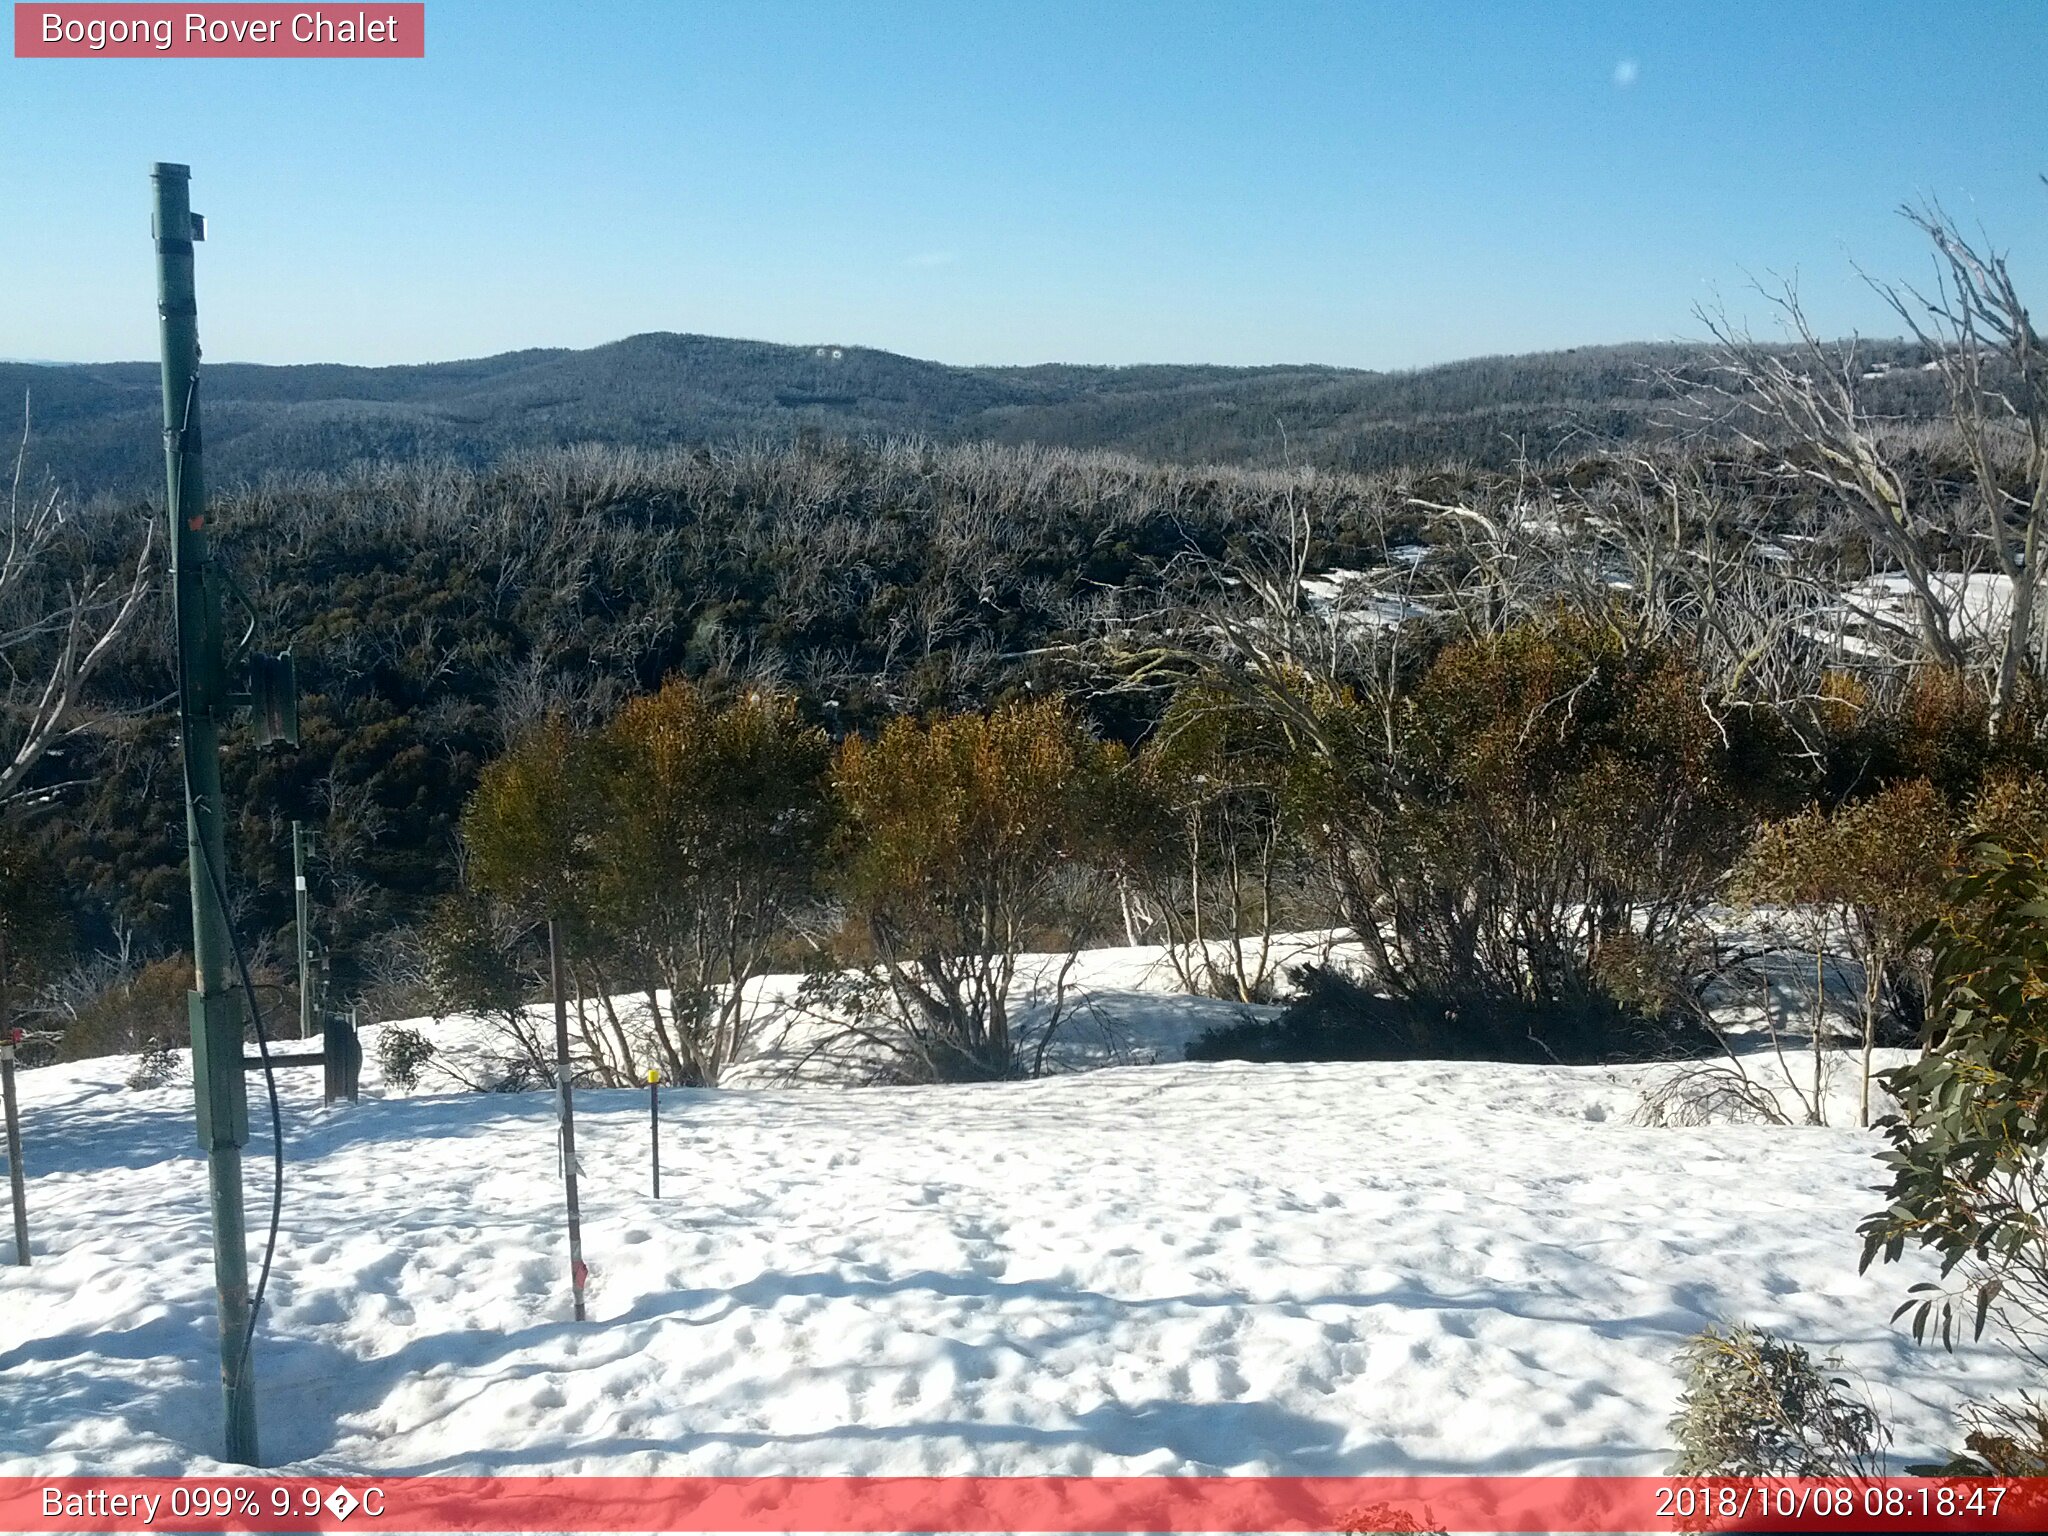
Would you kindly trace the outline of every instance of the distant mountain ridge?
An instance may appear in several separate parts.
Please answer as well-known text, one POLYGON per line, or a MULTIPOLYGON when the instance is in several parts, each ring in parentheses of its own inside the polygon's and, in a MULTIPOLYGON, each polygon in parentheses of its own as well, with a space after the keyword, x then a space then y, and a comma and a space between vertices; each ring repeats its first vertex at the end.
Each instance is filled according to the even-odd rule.
MULTIPOLYGON (((1705 352, 1686 344, 1636 344, 1474 360, 1397 373, 1307 365, 1236 367, 1201 365, 955 367, 862 347, 784 345, 674 333, 647 333, 589 349, 532 349, 472 360, 397 366, 206 364, 203 377, 209 476, 219 486, 268 474, 336 469, 361 460, 443 457, 479 464, 516 449, 585 441, 641 447, 797 436, 921 435, 948 441, 989 440, 1110 449, 1185 463, 1302 464, 1354 471, 1456 458, 1492 467, 1555 454, 1581 436, 1630 439, 1648 432, 1671 393, 1659 377, 1670 369, 1698 377, 1705 352)), ((79 491, 133 494, 153 489, 161 474, 159 381, 155 362, 49 365, 0 362, 0 411, 31 402, 31 467, 79 491)), ((1890 385, 1903 415, 1933 411, 1932 385, 1903 370, 1890 385)), ((1903 344, 1865 344, 1872 360, 1912 360, 1903 344)))

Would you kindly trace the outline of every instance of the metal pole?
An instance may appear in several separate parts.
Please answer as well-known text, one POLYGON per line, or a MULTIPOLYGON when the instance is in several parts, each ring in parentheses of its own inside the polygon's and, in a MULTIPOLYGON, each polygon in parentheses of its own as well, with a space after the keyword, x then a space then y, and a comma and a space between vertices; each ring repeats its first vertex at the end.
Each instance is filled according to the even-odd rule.
POLYGON ((10 958, 5 930, 0 927, 0 1098, 4 1098, 6 1148, 9 1166, 16 1266, 28 1266, 31 1262, 25 1199, 25 1176, 15 1079, 15 1049, 18 1035, 11 1025, 8 969, 10 958))
POLYGON ((312 1034, 314 1012, 311 979, 311 951, 309 925, 309 896, 305 862, 307 837, 301 821, 292 821, 292 838, 299 989, 299 1006, 302 1041, 312 1034))
POLYGON ((555 1018, 556 1062, 560 1119, 560 1155, 565 1188, 575 1321, 586 1321, 585 1294, 587 1271, 582 1256, 574 1129, 572 1076, 559 923, 550 917, 547 927, 550 973, 555 1018))
POLYGON ((658 1091, 660 1076, 659 1069, 650 1068, 647 1075, 649 1091, 651 1165, 652 1177, 652 1198, 660 1199, 659 1119, 658 1110, 658 1091))
MULTIPOLYGON (((6 1148, 9 1165, 16 1266, 28 1266, 31 1262, 25 1195, 25 1175, 15 1078, 16 1042, 14 1032, 6 1023, 4 979, 0 979, 0 1097, 4 1097, 6 1148)), ((0 964, 4 964, 4 940, 0 940, 0 964)))
POLYGON ((15 1253, 14 1264, 27 1267, 31 1262, 25 1195, 25 1178, 15 1078, 15 1044, 10 1036, 0 1040, 0 1090, 4 1090, 4 1110, 6 1126, 6 1146, 9 1163, 15 1253))
POLYGON ((248 1139, 241 1008, 229 985, 230 937, 219 893, 225 889, 224 819, 219 769, 219 728, 231 710, 219 582, 207 538, 197 381, 199 356, 192 246, 205 229, 189 208, 189 167, 159 162, 153 172, 172 590, 178 649, 181 743, 184 762, 196 985, 188 1000, 198 1136, 207 1157, 213 1224, 227 1462, 258 1465, 241 1151, 248 1139))

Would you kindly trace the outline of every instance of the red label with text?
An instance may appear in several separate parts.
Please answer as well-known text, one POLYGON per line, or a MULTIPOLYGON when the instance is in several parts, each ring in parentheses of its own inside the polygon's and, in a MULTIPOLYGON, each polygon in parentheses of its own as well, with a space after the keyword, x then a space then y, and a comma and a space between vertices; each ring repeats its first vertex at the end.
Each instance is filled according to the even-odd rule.
POLYGON ((70 58, 424 58, 425 49, 425 4, 322 5, 246 3, 184 5, 104 3, 15 4, 15 57, 70 58))

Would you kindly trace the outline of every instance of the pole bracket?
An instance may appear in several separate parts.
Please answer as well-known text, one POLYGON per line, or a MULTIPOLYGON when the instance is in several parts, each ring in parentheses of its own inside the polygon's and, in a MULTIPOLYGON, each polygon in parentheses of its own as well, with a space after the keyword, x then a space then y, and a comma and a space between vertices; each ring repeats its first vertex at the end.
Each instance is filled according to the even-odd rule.
POLYGON ((230 992, 209 996, 192 991, 188 995, 188 1014, 197 1104, 198 1141, 203 1150, 245 1146, 249 1138, 247 1099, 242 1083, 243 1023, 236 998, 230 992))

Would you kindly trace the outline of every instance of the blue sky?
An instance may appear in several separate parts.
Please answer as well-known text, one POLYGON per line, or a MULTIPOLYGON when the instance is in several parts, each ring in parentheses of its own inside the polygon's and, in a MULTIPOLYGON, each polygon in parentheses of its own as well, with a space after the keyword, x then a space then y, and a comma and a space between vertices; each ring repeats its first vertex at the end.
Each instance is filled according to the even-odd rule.
POLYGON ((1698 334, 1696 304, 1763 315, 1748 278, 1793 271, 1823 330, 1896 331, 1854 271, 1918 279, 1926 250, 1893 210, 1930 194, 2012 254, 2016 274, 2048 305, 2048 3, 1436 3, 834 3, 830 0, 555 4, 430 0, 425 61, 0 61, 0 356, 92 361, 155 355, 146 172, 153 159, 187 160, 211 231, 201 264, 202 335, 213 360, 390 362, 435 360, 665 330, 876 346, 951 362, 1321 362, 1380 368, 1574 344, 1698 334))

